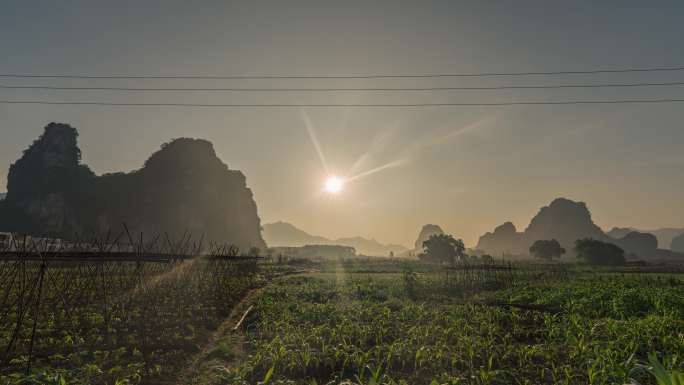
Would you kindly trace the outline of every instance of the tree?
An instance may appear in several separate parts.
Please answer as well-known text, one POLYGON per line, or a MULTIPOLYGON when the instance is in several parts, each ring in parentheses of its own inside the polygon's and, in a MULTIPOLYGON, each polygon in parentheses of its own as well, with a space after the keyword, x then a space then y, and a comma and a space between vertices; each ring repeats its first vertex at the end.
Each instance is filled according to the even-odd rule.
POLYGON ((578 239, 575 243, 575 251, 577 255, 577 258, 582 260, 589 264, 596 265, 618 265, 626 263, 623 249, 613 244, 589 238, 584 239, 578 239))
POLYGON ((566 251, 559 243, 555 238, 551 240, 536 240, 533 244, 529 249, 530 253, 534 255, 537 258, 543 259, 550 260, 554 258, 560 258, 566 251))
POLYGON ((463 241, 459 239, 455 239, 452 235, 444 234, 437 234, 429 237, 429 239, 423 242, 424 253, 420 254, 419 258, 428 261, 443 263, 454 263, 455 260, 464 258, 465 254, 465 247, 463 241))

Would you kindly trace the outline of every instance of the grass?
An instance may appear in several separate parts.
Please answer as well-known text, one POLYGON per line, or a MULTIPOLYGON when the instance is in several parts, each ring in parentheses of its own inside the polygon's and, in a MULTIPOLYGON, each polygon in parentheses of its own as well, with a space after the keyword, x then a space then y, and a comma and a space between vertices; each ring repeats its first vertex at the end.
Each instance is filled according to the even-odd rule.
POLYGON ((233 347, 226 342, 220 342, 217 346, 209 351, 206 356, 206 360, 211 360, 228 361, 234 359, 235 355, 233 351, 233 347))

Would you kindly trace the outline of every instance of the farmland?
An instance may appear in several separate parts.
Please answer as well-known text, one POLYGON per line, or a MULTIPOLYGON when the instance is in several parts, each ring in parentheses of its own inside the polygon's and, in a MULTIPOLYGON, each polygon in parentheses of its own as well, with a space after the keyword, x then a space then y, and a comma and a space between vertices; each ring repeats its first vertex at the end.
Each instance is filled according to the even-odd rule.
POLYGON ((670 369, 684 366, 684 275, 675 273, 636 271, 628 268, 604 270, 573 265, 513 263, 462 266, 450 269, 420 262, 384 259, 352 259, 321 261, 266 261, 197 258, 164 263, 154 262, 52 263, 41 294, 30 291, 40 277, 41 262, 3 262, 3 277, 17 277, 12 286, 3 278, 3 325, 0 340, 5 348, 13 338, 15 324, 22 325, 2 370, 2 383, 147 384, 187 383, 198 384, 334 384, 346 381, 357 384, 623 384, 635 379, 642 384, 656 383, 640 366, 652 352, 670 369), (221 327, 239 302, 245 319, 237 331, 221 327), (11 304, 24 303, 24 314, 8 312, 11 304), (195 368, 182 380, 177 379, 189 364, 195 368))
POLYGON ((247 291, 261 283, 255 260, 214 256, 187 259, 182 252, 159 254, 134 253, 132 258, 125 258, 126 253, 46 252, 24 252, 16 257, 0 261, 0 372, 0 383, 73 384, 145 384, 168 383, 209 338, 247 291))
POLYGON ((374 266, 377 274, 360 264, 341 264, 323 269, 320 273, 288 278, 263 289, 255 304, 256 309, 246 325, 248 355, 241 364, 223 371, 215 383, 250 384, 262 381, 277 384, 313 384, 338 383, 344 380, 367 384, 624 384, 635 378, 644 384, 653 383, 648 374, 635 368, 653 351, 669 366, 681 368, 684 362, 684 283, 680 276, 601 273, 574 270, 563 276, 535 268, 526 275, 517 275, 514 281, 483 278, 482 286, 478 287, 455 281, 447 284, 441 272, 410 265, 388 262, 374 266))

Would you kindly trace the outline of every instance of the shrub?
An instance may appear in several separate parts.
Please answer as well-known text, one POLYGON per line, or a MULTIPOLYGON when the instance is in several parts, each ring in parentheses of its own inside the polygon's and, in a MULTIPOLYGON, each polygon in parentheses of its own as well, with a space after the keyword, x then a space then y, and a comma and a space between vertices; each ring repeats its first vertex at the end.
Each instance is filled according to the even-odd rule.
POLYGON ((589 238, 580 239, 575 242, 575 250, 578 259, 582 260, 587 263, 593 265, 620 265, 625 263, 625 258, 623 249, 613 244, 589 238))

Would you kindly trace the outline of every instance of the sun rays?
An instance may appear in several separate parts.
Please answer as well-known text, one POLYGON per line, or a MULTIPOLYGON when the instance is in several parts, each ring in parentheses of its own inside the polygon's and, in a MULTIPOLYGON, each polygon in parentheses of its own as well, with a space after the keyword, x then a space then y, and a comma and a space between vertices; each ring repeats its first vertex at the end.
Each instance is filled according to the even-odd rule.
POLYGON ((300 109, 301 113, 302 119, 306 128, 310 139, 318 155, 326 175, 329 174, 329 169, 323 152, 320 143, 317 138, 313 124, 307 112, 303 109, 300 109))
MULTIPOLYGON (((426 151, 435 147, 449 142, 458 137, 475 131, 498 120, 498 116, 485 116, 468 124, 458 126, 444 134, 444 130, 429 130, 426 134, 414 139, 410 144, 402 148, 391 149, 395 159, 370 167, 378 157, 378 154, 387 148, 397 135, 405 119, 401 118, 373 138, 367 150, 360 154, 348 169, 346 173, 336 174, 332 172, 316 132, 316 127, 307 111, 300 109, 301 116, 311 142, 319 158, 324 175, 322 192, 330 196, 340 194, 348 184, 388 170, 398 168, 410 163, 419 157, 426 151)), ((451 125, 448 122, 445 126, 451 125)))

